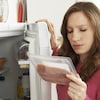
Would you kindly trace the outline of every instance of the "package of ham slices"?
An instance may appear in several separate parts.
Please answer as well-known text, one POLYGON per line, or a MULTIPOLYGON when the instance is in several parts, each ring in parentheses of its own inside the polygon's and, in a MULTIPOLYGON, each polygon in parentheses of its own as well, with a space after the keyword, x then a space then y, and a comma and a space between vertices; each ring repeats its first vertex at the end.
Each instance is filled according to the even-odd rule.
POLYGON ((55 56, 30 56, 30 58, 29 56, 30 60, 34 66, 36 70, 40 76, 40 77, 46 81, 53 83, 62 84, 62 85, 66 85, 70 80, 67 79, 66 75, 70 72, 74 74, 76 77, 77 73, 74 66, 72 61, 69 57, 55 56))

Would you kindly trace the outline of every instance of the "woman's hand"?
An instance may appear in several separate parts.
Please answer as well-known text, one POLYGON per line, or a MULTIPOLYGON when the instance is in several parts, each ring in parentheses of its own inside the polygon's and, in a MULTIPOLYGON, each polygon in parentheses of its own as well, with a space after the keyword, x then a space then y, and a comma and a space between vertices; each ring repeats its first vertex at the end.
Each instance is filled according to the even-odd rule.
POLYGON ((85 82, 83 82, 79 76, 79 74, 77 78, 74 74, 73 76, 73 73, 68 74, 66 75, 69 80, 72 80, 69 82, 68 93, 69 97, 70 96, 72 100, 85 100, 86 96, 87 84, 86 86, 85 82))
POLYGON ((46 19, 39 19, 41 20, 37 20, 36 23, 39 22, 45 22, 47 24, 49 32, 53 35, 55 34, 55 30, 53 24, 46 19))
POLYGON ((86 92, 87 88, 86 84, 83 82, 79 76, 75 76, 72 72, 67 71, 64 69, 57 68, 44 65, 40 64, 38 64, 37 67, 37 71, 43 80, 44 79, 46 81, 59 84, 64 85, 68 85, 68 94, 72 100, 85 100, 86 96, 86 92))
POLYGON ((55 34, 55 30, 53 24, 46 19, 39 19, 41 20, 37 20, 36 23, 39 22, 45 22, 47 25, 49 33, 50 31, 51 36, 50 41, 52 49, 57 47, 58 43, 57 45, 57 40, 55 34))

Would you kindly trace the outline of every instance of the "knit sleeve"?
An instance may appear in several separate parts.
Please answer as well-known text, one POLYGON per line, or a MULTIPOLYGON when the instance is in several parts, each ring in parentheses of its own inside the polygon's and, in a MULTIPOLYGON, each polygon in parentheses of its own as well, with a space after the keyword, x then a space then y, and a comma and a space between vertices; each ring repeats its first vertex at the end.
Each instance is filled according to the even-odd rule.
MULTIPOLYGON (((97 92, 97 100, 100 100, 100 88, 98 89, 98 92, 97 92)), ((99 86, 100 87, 100 86, 99 86)))
POLYGON ((56 56, 57 55, 58 47, 54 47, 56 48, 53 48, 52 56, 56 56))

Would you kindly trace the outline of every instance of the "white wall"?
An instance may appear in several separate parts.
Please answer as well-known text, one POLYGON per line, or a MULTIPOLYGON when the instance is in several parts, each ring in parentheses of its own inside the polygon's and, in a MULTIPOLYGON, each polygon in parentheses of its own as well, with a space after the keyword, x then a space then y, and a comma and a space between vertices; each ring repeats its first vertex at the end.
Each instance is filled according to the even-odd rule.
POLYGON ((33 22, 39 19, 45 18, 49 20, 53 23, 54 23, 54 25, 56 29, 55 29, 58 36, 60 33, 60 28, 62 21, 63 17, 69 6, 75 2, 75 0, 27 0, 28 14, 28 22, 33 22))
POLYGON ((94 5, 95 3, 97 7, 100 8, 100 1, 98 0, 75 0, 78 1, 89 1, 94 3, 94 5))
MULTIPOLYGON (((49 20, 54 23, 55 29, 58 36, 60 33, 60 28, 62 21, 64 15, 69 6, 70 6, 76 1, 89 1, 94 2, 100 9, 100 2, 97 0, 27 0, 28 14, 28 22, 31 23, 35 21, 36 20, 40 19, 45 18, 49 20)), ((10 23, 17 22, 17 8, 18 0, 8 0, 9 11, 8 18, 7 22, 10 23)))

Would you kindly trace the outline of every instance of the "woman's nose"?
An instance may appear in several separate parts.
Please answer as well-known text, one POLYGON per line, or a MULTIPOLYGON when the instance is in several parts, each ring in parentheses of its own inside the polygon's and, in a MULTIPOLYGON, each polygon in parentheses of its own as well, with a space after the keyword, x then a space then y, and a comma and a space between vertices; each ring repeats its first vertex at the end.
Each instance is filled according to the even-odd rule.
POLYGON ((77 32, 73 32, 72 36, 72 40, 75 41, 76 41, 80 40, 80 34, 77 32))

